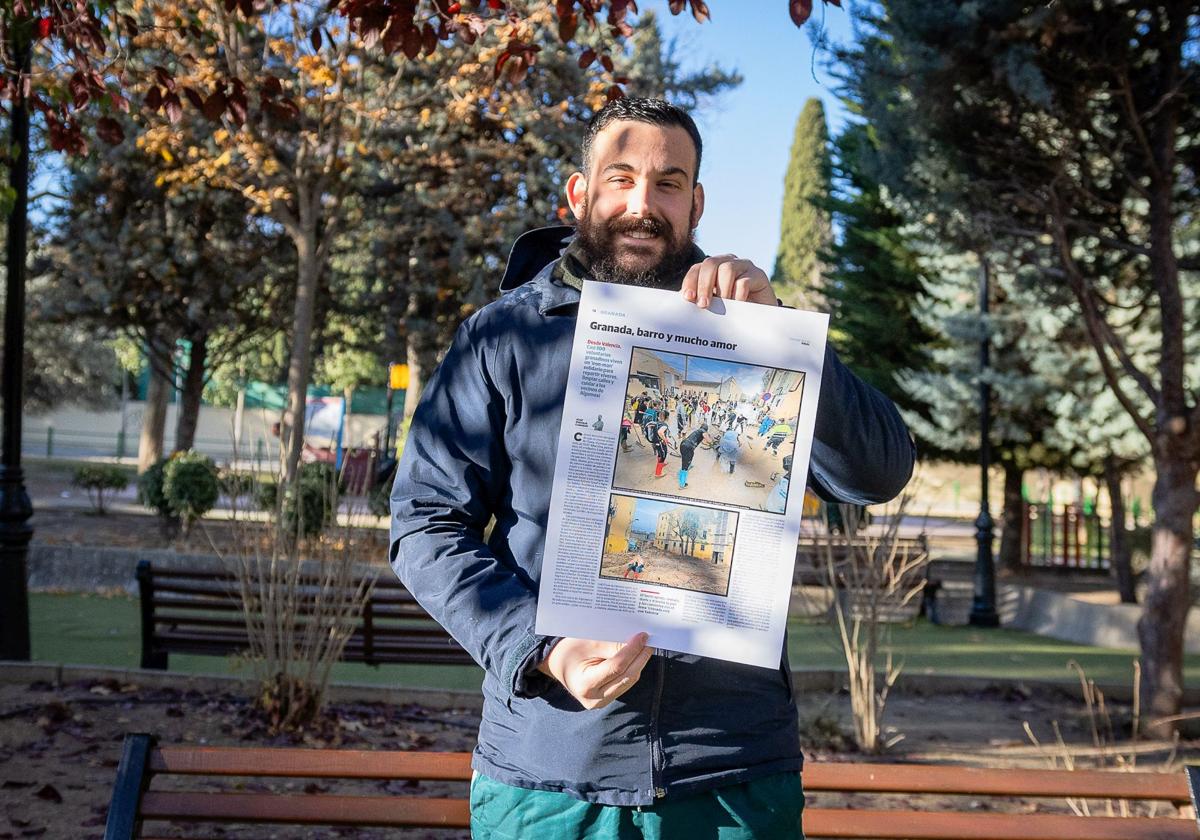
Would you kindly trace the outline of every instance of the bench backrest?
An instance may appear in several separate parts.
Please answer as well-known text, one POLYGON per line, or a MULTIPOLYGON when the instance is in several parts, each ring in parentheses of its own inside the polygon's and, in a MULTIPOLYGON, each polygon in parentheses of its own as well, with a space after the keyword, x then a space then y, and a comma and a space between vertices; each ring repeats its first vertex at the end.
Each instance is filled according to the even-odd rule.
MULTIPOLYGON (((282 779, 411 780, 440 783, 470 780, 470 754, 373 751, 204 747, 155 749, 148 735, 127 736, 104 840, 130 840, 140 835, 139 821, 230 823, 235 822, 400 827, 465 827, 470 823, 466 797, 335 794, 322 792, 295 794, 262 792, 246 793, 153 789, 152 780, 167 776, 211 777, 220 780, 274 778, 282 779)), ((1119 800, 1180 805, 1194 800, 1192 789, 1200 784, 1195 767, 1185 774, 969 768, 931 765, 832 763, 807 764, 802 777, 809 803, 803 820, 808 838, 888 838, 914 840, 1119 840, 1197 840, 1200 836, 1195 820, 1175 817, 1076 816, 1068 813, 920 810, 905 798, 892 809, 831 808, 820 805, 824 794, 930 795, 1036 799, 1119 800)))
MULTIPOLYGON (((136 567, 140 593, 144 649, 162 647, 176 652, 221 653, 248 647, 245 607, 236 575, 217 571, 157 569, 145 560, 136 567)), ((402 584, 389 573, 378 576, 365 602, 361 619, 346 646, 342 659, 372 664, 404 662, 470 664, 474 661, 422 607, 402 584)), ((297 621, 302 622, 309 618, 306 609, 298 610, 297 621)), ((357 589, 359 580, 351 585, 357 589)))

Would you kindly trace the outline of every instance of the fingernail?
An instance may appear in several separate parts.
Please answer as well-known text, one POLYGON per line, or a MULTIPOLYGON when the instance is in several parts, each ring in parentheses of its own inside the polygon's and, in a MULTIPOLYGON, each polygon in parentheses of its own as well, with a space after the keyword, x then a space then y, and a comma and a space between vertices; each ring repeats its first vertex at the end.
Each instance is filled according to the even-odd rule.
POLYGON ((702 308, 707 308, 709 301, 708 297, 703 297, 699 299, 698 305, 702 308))
POLYGON ((695 290, 689 289, 684 292, 684 296, 686 300, 690 301, 694 301, 696 298, 696 294, 695 290))

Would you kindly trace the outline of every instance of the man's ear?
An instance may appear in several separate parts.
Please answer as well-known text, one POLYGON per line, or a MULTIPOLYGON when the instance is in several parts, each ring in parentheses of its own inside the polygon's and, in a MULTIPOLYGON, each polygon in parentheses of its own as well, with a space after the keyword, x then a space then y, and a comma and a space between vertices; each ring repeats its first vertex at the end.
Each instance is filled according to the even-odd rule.
POLYGON ((576 219, 582 219, 586 202, 587 184, 586 178, 582 172, 576 171, 567 180, 565 192, 568 204, 576 219))
POLYGON ((690 224, 691 229, 695 230, 698 225, 704 209, 705 198, 703 185, 697 182, 693 189, 693 197, 690 224))

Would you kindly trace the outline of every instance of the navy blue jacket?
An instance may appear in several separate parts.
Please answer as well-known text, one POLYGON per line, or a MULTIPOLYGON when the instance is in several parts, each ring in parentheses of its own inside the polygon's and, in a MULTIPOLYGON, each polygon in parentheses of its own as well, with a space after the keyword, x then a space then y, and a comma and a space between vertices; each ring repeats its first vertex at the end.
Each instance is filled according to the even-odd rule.
MULTIPOLYGON (((484 711, 472 766, 496 780, 523 787, 557 791, 602 804, 638 805, 801 767, 802 757, 786 652, 775 670, 668 652, 654 656, 633 688, 603 710, 584 710, 559 684, 533 670, 550 641, 533 633, 558 436, 580 293, 551 276, 567 229, 545 229, 524 235, 514 247, 502 287, 507 293, 466 320, 427 386, 412 421, 392 494, 391 565, 420 602, 484 668, 484 711)), ((823 498, 859 504, 879 503, 896 496, 910 477, 915 454, 907 430, 890 401, 855 377, 827 350, 808 484, 823 498)))

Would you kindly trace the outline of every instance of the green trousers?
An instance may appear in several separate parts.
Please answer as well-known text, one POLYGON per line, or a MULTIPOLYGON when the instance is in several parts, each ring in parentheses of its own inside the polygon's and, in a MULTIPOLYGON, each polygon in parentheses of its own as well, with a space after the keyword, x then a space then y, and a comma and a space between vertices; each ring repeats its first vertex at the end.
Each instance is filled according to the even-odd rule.
POLYGON ((472 839, 482 840, 682 840, 803 840, 801 822, 804 800, 799 773, 782 773, 677 799, 667 798, 653 805, 640 807, 608 806, 585 802, 563 793, 533 790, 503 784, 478 773, 473 777, 470 793, 472 839))

